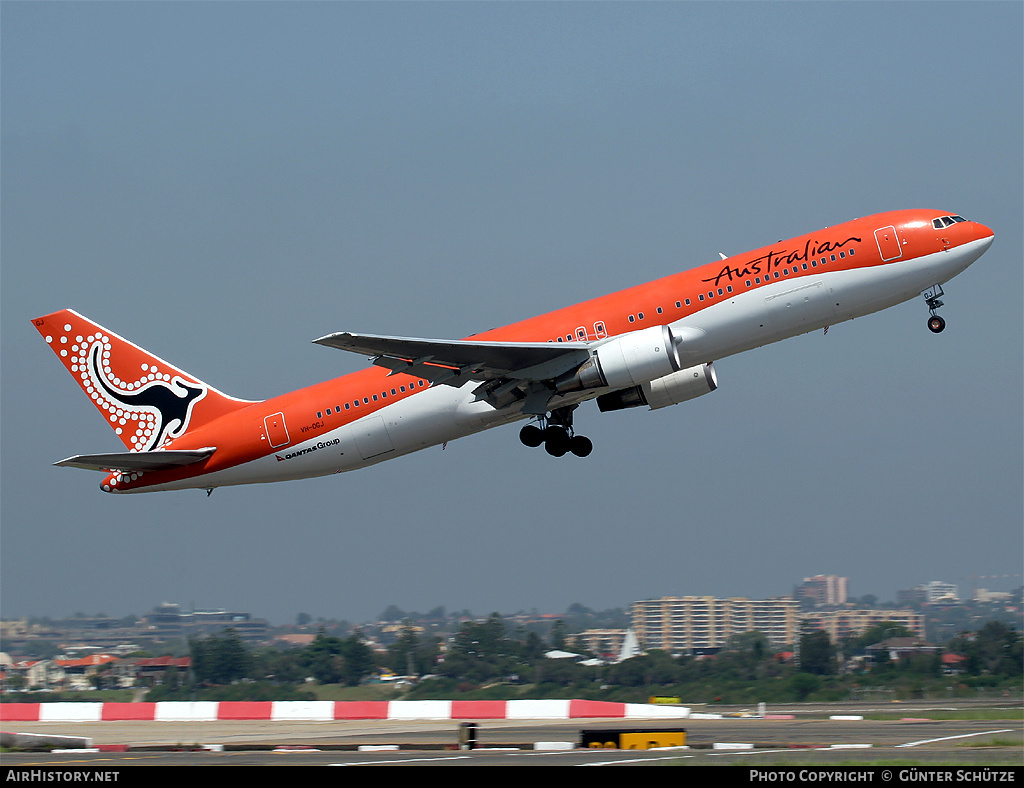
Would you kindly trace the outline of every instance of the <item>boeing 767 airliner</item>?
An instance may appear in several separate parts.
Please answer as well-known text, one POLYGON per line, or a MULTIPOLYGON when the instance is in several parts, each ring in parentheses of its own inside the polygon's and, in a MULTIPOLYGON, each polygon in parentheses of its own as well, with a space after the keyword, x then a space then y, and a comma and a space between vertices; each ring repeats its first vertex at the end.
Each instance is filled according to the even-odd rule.
POLYGON ((601 412, 633 407, 663 408, 709 393, 717 387, 715 360, 881 310, 922 295, 929 311, 928 329, 939 334, 946 324, 938 314, 944 284, 978 259, 992 245, 994 233, 986 226, 944 211, 908 210, 872 215, 715 262, 457 341, 340 332, 314 340, 318 344, 371 357, 372 367, 260 402, 230 397, 73 311, 64 310, 35 319, 33 323, 124 444, 125 452, 73 456, 55 464, 104 471, 101 489, 112 493, 175 490, 291 480, 354 470, 510 422, 527 420, 520 432, 522 442, 554 456, 588 456, 593 443, 573 430, 573 414, 581 403, 595 398, 601 412))

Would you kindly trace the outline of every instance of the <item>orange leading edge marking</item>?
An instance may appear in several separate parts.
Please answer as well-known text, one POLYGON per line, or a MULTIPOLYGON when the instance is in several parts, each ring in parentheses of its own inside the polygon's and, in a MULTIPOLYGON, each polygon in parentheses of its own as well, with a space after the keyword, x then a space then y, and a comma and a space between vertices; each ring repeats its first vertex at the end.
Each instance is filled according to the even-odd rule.
POLYGON ((907 210, 870 216, 758 249, 457 341, 340 332, 315 340, 319 344, 371 357, 375 366, 268 400, 248 401, 228 396, 73 311, 64 310, 33 320, 37 329, 122 442, 127 451, 69 457, 56 464, 105 471, 101 489, 116 492, 193 489, 304 478, 352 470, 513 421, 529 420, 519 435, 527 446, 544 446, 549 454, 588 456, 593 444, 573 429, 573 413, 581 403, 595 398, 601 412, 644 405, 656 409, 704 395, 718 387, 713 361, 883 309, 922 295, 930 312, 928 328, 938 334, 946 325, 938 313, 943 284, 975 262, 995 238, 990 228, 945 211, 907 210))

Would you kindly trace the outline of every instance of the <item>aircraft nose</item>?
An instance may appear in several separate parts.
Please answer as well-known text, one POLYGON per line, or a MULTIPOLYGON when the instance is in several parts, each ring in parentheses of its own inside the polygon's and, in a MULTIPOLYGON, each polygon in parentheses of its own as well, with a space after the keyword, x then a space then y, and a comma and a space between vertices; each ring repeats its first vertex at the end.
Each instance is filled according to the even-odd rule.
POLYGON ((988 227, 980 223, 974 222, 977 240, 986 240, 985 250, 990 246, 994 239, 994 231, 988 227))
POLYGON ((976 242, 980 248, 978 255, 984 254, 991 246, 994 240, 994 232, 988 227, 979 223, 974 223, 972 235, 972 240, 976 242))

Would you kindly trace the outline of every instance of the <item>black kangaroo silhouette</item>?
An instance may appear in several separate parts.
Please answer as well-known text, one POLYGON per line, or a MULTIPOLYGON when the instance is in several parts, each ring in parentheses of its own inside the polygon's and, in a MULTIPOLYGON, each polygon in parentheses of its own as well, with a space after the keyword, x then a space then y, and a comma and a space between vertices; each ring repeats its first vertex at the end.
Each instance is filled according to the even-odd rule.
POLYGON ((154 436, 144 450, 149 451, 160 446, 166 436, 174 438, 183 435, 188 425, 190 410, 193 402, 205 395, 207 389, 205 385, 193 385, 178 376, 170 383, 161 380, 152 382, 137 391, 123 391, 114 387, 107 382, 101 370, 99 360, 102 343, 96 342, 90 350, 90 366, 93 377, 109 398, 130 409, 153 408, 161 414, 154 436), (178 394, 178 389, 184 390, 183 394, 178 394))

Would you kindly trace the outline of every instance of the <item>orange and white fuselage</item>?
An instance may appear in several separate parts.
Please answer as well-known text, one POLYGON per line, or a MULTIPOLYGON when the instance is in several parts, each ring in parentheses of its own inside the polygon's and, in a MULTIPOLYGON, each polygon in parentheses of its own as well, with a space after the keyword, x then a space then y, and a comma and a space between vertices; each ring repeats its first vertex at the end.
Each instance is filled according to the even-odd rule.
POLYGON ((924 294, 933 316, 928 326, 938 332, 944 323, 935 314, 942 285, 980 257, 994 241, 991 229, 944 211, 903 210, 866 217, 715 262, 457 341, 338 333, 315 341, 372 357, 375 366, 267 400, 251 401, 230 397, 68 309, 35 319, 35 326, 123 442, 127 452, 70 457, 59 464, 107 471, 100 488, 112 492, 172 490, 292 480, 353 470, 520 419, 537 419, 545 427, 551 454, 567 452, 558 430, 572 434, 571 410, 582 401, 597 398, 602 411, 645 404, 655 409, 699 396, 717 387, 713 361, 883 309, 924 294))

